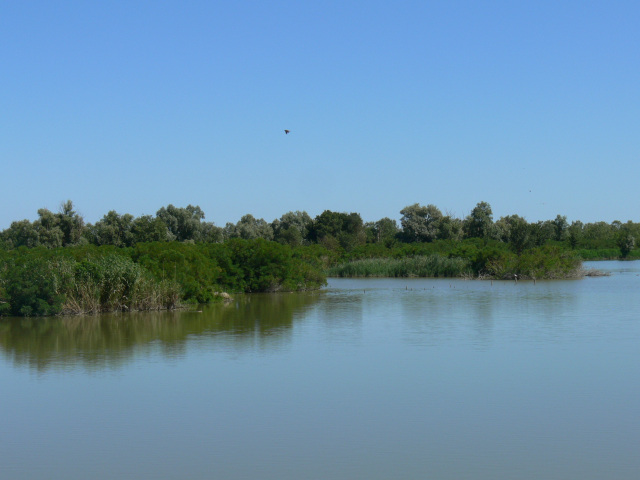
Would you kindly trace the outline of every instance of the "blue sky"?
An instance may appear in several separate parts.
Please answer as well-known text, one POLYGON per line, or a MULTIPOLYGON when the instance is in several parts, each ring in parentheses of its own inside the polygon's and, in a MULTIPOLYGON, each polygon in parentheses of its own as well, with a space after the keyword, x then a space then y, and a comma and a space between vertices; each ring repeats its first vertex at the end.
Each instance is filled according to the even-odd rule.
POLYGON ((216 225, 238 221, 246 212, 270 221, 291 210, 305 210, 313 217, 326 209, 360 213, 365 221, 389 217, 399 219, 402 207, 415 203, 430 204, 461 218, 482 200, 491 203, 495 218, 516 213, 534 222, 565 214, 570 221, 640 221, 640 3, 632 1, 288 1, 74 1, 3 2, 0 6, 0 203, 0 229, 24 218, 34 220, 40 207, 56 211, 69 198, 88 222, 95 222, 110 210, 136 215, 153 214, 164 205, 199 205, 216 225))

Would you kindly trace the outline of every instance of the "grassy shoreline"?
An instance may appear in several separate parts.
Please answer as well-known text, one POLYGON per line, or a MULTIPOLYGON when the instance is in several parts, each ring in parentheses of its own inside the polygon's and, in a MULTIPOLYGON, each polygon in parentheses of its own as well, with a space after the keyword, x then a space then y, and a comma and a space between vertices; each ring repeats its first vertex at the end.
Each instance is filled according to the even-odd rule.
POLYGON ((234 239, 224 243, 207 243, 161 242, 143 243, 130 248, 83 246, 48 249, 41 247, 30 249, 0 250, 0 315, 32 316, 174 309, 186 305, 221 301, 216 292, 245 293, 314 290, 326 285, 326 277, 373 278, 394 278, 417 277, 483 279, 569 279, 596 275, 582 268, 583 257, 610 256, 612 251, 577 251, 552 245, 534 248, 517 253, 503 243, 492 241, 437 242, 386 247, 380 245, 364 246, 348 251, 330 249, 320 245, 292 247, 261 239, 249 240, 234 239))
POLYGON ((407 277, 450 278, 509 279, 517 278, 526 279, 561 279, 580 278, 586 275, 580 259, 574 255, 556 251, 534 252, 517 255, 502 254, 486 258, 479 269, 478 264, 474 265, 473 259, 466 259, 458 257, 448 257, 438 254, 400 258, 378 258, 358 259, 338 264, 326 270, 327 277, 364 278, 370 277, 387 278, 407 277))

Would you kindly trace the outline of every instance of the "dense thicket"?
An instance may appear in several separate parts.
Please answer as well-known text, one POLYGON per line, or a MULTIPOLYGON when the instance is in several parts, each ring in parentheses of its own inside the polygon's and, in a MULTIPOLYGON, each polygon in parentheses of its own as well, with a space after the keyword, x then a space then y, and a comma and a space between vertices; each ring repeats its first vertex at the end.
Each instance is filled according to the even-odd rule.
POLYGON ((94 313, 121 310, 173 309, 179 302, 180 288, 176 281, 155 279, 139 265, 126 256, 109 249, 93 249, 92 253, 76 251, 72 248, 49 250, 41 248, 29 249, 21 248, 0 257, 0 312, 15 315, 46 315, 62 313, 94 313))
POLYGON ((0 314, 25 315, 46 315, 62 313, 89 313, 174 308, 181 302, 205 303, 214 300, 219 292, 251 292, 290 291, 320 288, 326 280, 320 264, 287 246, 261 239, 248 240, 233 239, 223 244, 206 243, 194 244, 177 242, 167 243, 140 243, 131 248, 99 247, 89 245, 50 249, 40 247, 29 249, 23 247, 9 251, 0 251, 0 314))
POLYGON ((444 214, 434 205, 413 204, 402 209, 400 223, 388 218, 365 223, 358 213, 324 211, 313 219, 305 212, 289 212, 270 223, 247 214, 235 224, 229 223, 222 229, 207 221, 199 206, 163 207, 154 215, 136 217, 111 211, 95 224, 86 224, 68 200, 56 214, 41 208, 35 221, 17 221, 0 233, 0 314, 42 315, 69 312, 86 312, 172 308, 180 302, 209 302, 218 291, 241 292, 261 292, 317 288, 325 283, 325 274, 345 276, 457 276, 504 278, 565 278, 579 275, 581 259, 640 258, 635 242, 640 235, 640 224, 631 222, 568 223, 566 217, 559 215, 553 220, 530 223, 518 215, 508 215, 494 222, 490 205, 482 201, 463 219, 444 214))

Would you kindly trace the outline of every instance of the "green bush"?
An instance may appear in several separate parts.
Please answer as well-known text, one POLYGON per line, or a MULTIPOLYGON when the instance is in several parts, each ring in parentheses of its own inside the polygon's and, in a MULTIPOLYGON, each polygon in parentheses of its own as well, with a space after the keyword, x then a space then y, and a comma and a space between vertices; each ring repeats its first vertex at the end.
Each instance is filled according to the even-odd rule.
POLYGON ((17 251, 15 258, 6 261, 2 267, 1 282, 3 286, 1 313, 24 316, 89 313, 123 310, 143 310, 163 308, 175 308, 179 299, 179 287, 173 282, 157 282, 145 271, 126 256, 111 254, 76 261, 67 249, 58 251, 33 249, 17 251))
POLYGON ((32 316, 50 315, 60 313, 65 301, 65 296, 60 290, 59 279, 50 262, 44 258, 29 255, 19 257, 15 262, 7 266, 3 274, 3 284, 8 306, 2 309, 13 315, 32 316))
POLYGON ((281 290, 288 291, 319 288, 327 282, 322 269, 323 257, 329 253, 320 246, 294 248, 274 242, 261 239, 246 240, 234 239, 224 244, 173 242, 139 243, 133 248, 99 247, 88 245, 53 249, 39 248, 20 248, 8 252, 0 250, 0 314, 25 315, 50 315, 60 313, 84 313, 173 308, 180 302, 205 303, 218 299, 216 292, 264 292, 281 290))

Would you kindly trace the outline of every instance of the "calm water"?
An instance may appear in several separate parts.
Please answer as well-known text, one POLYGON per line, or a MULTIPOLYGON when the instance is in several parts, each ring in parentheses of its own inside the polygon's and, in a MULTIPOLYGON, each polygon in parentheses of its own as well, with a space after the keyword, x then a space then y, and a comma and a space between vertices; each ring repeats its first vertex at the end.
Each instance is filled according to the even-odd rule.
POLYGON ((8 319, 0 321, 0 479, 462 479, 632 479, 640 472, 640 262, 599 262, 595 267, 612 272, 610 277, 548 282, 501 282, 422 279, 331 280, 327 289, 316 293, 242 296, 227 306, 204 307, 203 311, 56 319, 8 319))

